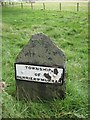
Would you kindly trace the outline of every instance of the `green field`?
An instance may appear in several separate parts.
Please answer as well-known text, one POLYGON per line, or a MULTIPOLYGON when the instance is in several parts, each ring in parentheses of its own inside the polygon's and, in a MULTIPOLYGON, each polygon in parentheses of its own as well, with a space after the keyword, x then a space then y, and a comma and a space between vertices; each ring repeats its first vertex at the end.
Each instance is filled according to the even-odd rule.
POLYGON ((72 11, 62 11, 36 10, 32 10, 29 8, 24 8, 22 9, 18 7, 3 7, 2 10, 2 75, 3 81, 5 81, 7 85, 2 95, 3 97, 3 103, 2 107, 3 113, 3 118, 57 118, 75 118, 76 120, 79 118, 87 118, 88 116, 88 13, 85 11, 76 12, 72 11), (14 65, 16 57, 23 47, 29 40, 31 36, 31 35, 41 32, 49 36, 57 46, 61 48, 65 53, 67 59, 66 62, 66 98, 63 100, 56 99, 52 101, 48 102, 48 101, 45 102, 41 101, 37 103, 38 102, 26 101, 28 102, 20 101, 19 101, 15 99, 16 86, 14 75, 14 65))

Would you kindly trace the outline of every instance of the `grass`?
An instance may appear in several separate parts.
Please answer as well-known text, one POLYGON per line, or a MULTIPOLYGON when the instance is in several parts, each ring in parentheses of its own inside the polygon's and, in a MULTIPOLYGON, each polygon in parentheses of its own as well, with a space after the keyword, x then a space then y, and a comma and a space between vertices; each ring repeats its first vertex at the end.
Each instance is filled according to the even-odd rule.
POLYGON ((24 8, 22 9, 18 7, 5 7, 3 8, 2 9, 2 62, 2 75, 3 81, 5 81, 8 85, 2 95, 3 97, 3 105, 2 107, 3 111, 3 115, 2 113, 3 118, 57 118, 76 118, 74 119, 83 118, 87 118, 88 116, 88 86, 87 88, 88 80, 88 23, 87 12, 81 12, 83 11, 78 12, 68 11, 53 11, 45 10, 47 11, 39 10, 32 10, 29 8, 24 8), (19 101, 15 99, 15 95, 16 87, 14 75, 14 65, 16 57, 23 47, 29 40, 32 34, 39 33, 37 32, 42 32, 50 37, 57 46, 64 50, 67 59, 66 74, 66 98, 63 100, 56 99, 50 102, 48 101, 45 102, 41 101, 37 103, 30 101, 24 102, 23 100, 19 101))

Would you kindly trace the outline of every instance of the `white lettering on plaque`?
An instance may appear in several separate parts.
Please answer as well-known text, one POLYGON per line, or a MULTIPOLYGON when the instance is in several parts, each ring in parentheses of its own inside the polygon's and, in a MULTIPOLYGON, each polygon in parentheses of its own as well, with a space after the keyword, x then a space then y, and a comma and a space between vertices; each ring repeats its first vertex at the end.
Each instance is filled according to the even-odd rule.
POLYGON ((20 64, 16 64, 16 68, 15 66, 16 70, 16 79, 21 80, 33 81, 40 82, 49 83, 53 83, 57 82, 58 83, 62 83, 63 77, 63 71, 64 73, 63 68, 58 68, 48 67, 38 66, 30 65, 20 64))

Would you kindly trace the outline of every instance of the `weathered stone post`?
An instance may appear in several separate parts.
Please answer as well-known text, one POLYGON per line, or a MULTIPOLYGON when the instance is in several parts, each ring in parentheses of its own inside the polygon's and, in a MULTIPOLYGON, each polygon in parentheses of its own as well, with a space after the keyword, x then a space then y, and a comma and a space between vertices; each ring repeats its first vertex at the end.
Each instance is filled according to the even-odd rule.
POLYGON ((16 59, 15 68, 15 74, 16 82, 17 94, 20 99, 33 100, 33 101, 40 100, 52 100, 56 98, 61 98, 62 100, 65 96, 65 91, 66 87, 65 80, 65 66, 66 68, 65 61, 65 56, 62 50, 55 45, 47 36, 41 33, 40 33, 32 36, 29 42, 26 44, 18 55, 16 59))

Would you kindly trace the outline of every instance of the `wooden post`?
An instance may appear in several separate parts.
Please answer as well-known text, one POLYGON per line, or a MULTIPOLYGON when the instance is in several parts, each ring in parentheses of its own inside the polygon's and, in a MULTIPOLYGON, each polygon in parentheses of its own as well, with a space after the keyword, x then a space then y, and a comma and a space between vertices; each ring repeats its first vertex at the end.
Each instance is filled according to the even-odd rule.
POLYGON ((14 2, 12 2, 13 7, 14 6, 14 2))
POLYGON ((6 7, 6 3, 5 1, 5 5, 6 7))
POLYGON ((4 6, 3 2, 1 2, 1 5, 4 6))
POLYGON ((43 8, 45 11, 45 3, 43 3, 43 8))
POLYGON ((31 7, 33 10, 33 3, 31 1, 31 7))
POLYGON ((9 5, 11 5, 11 2, 9 2, 9 5))
POLYGON ((61 3, 59 3, 59 8, 61 12, 61 3))
POLYGON ((79 11, 79 3, 77 3, 77 11, 79 11))
POLYGON ((21 1, 21 8, 23 8, 23 3, 21 1))

